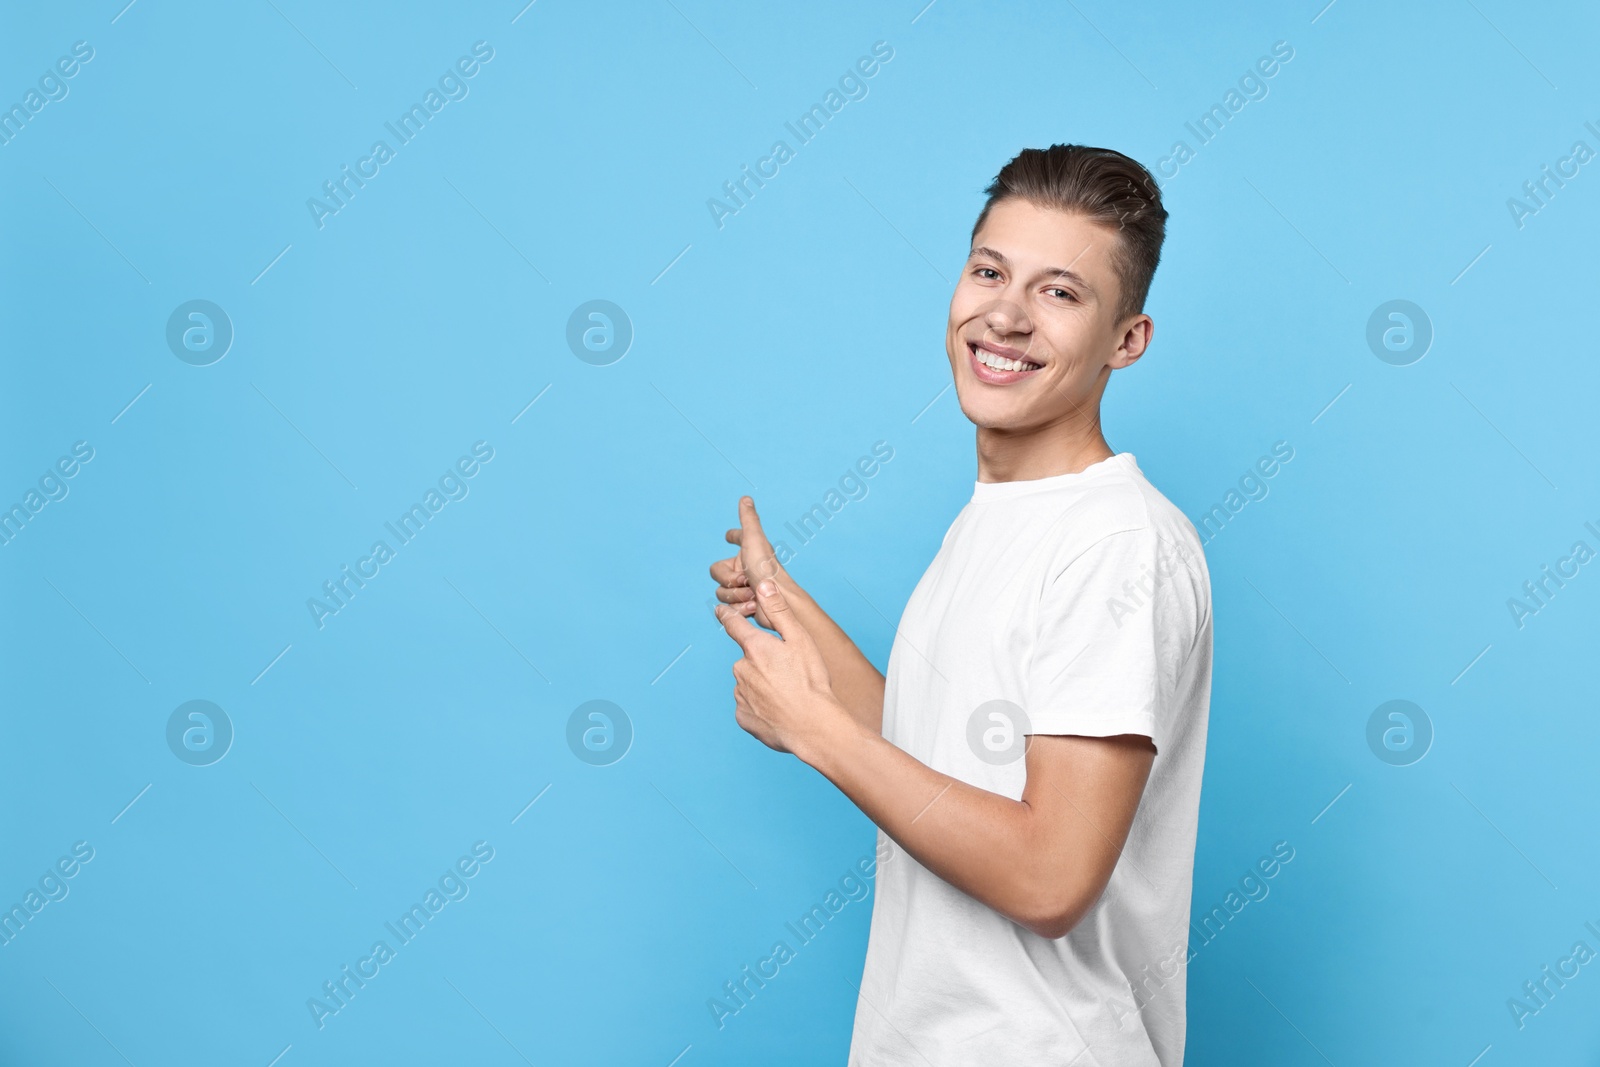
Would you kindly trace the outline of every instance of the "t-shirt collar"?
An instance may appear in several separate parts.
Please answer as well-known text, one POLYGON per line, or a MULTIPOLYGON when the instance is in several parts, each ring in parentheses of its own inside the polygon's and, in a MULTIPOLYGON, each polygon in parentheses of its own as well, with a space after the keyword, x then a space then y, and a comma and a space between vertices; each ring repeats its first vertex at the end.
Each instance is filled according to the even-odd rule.
POLYGON ((1134 454, 1127 452, 1120 452, 1092 464, 1080 471, 1033 479, 992 482, 975 481, 972 503, 985 503, 1038 492, 1068 487, 1112 473, 1124 472, 1130 469, 1137 469, 1134 454))

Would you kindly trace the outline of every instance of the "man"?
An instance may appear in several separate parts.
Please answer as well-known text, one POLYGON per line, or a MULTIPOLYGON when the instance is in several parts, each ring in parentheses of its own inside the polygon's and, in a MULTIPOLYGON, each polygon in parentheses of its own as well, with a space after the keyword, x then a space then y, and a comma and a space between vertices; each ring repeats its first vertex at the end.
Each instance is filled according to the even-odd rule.
POLYGON ((1211 681, 1212 623, 1208 572, 1195 528, 1142 474, 1131 453, 1112 451, 1101 432, 1099 405, 1111 372, 1129 367, 1148 349, 1154 322, 1141 310, 1160 255, 1166 213, 1149 172, 1120 152, 1058 144, 1022 152, 996 176, 973 232, 971 253, 952 297, 945 341, 961 410, 976 426, 977 482, 905 608, 884 677, 776 560, 749 497, 740 499, 739 553, 714 565, 719 618, 745 655, 733 666, 737 723, 771 748, 793 753, 825 775, 879 827, 880 857, 891 839, 901 850, 881 863, 849 1059, 852 1065, 1177 1067, 1183 1060, 1189 900, 1211 681))

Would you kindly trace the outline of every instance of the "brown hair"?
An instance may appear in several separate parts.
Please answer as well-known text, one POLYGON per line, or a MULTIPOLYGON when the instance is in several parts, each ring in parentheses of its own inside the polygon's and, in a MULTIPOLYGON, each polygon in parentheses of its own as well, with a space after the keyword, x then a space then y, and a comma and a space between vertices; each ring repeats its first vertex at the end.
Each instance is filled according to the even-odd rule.
POLYGON ((1160 257, 1168 214, 1162 204, 1159 189, 1150 173, 1140 163, 1114 150, 1071 144, 1055 144, 1046 149, 1026 148, 1004 166, 985 191, 988 198, 972 229, 973 241, 995 203, 1018 198, 1039 206, 1080 215, 1089 221, 1115 227, 1121 237, 1110 256, 1122 293, 1116 317, 1118 321, 1141 312, 1160 257))

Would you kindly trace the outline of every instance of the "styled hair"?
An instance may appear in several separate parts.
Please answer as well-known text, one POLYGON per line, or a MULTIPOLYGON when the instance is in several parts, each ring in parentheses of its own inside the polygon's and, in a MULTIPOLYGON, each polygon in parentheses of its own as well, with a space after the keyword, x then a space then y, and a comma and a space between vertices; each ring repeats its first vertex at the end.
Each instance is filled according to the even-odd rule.
POLYGON ((1029 148, 1021 151, 1003 167, 985 191, 988 198, 972 230, 973 241, 995 204, 1017 198, 1039 206, 1079 215, 1088 221, 1114 227, 1120 238, 1109 255, 1122 293, 1116 317, 1120 320, 1142 312, 1159 259, 1168 213, 1163 206, 1159 189, 1150 173, 1140 163, 1115 150, 1072 144, 1055 144, 1046 149, 1029 148))

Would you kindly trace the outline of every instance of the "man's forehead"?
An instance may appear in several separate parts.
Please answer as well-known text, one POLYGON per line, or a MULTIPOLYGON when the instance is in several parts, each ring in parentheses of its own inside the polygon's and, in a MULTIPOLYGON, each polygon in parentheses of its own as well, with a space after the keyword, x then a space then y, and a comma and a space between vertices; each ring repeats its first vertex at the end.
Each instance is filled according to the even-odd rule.
POLYGON ((1024 203, 1001 202, 996 206, 975 236, 969 259, 982 255, 1012 269, 1095 277, 1101 277, 1110 271, 1109 247, 1118 239, 1115 230, 1077 214, 1051 210, 1024 203))

